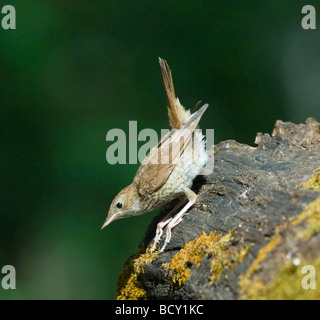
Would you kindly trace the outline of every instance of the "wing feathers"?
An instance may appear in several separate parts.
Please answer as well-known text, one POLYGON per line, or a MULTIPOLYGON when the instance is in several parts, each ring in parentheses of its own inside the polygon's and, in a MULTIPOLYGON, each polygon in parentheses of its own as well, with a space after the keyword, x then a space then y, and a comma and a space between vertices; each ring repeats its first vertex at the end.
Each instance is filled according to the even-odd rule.
POLYGON ((179 161, 182 154, 192 138, 192 134, 206 109, 209 105, 205 104, 201 109, 194 113, 183 127, 179 129, 173 129, 166 134, 160 141, 157 146, 153 147, 150 152, 143 161, 137 172, 133 182, 137 187, 139 194, 142 195, 150 194, 155 192, 161 188, 167 180, 176 165, 179 161))

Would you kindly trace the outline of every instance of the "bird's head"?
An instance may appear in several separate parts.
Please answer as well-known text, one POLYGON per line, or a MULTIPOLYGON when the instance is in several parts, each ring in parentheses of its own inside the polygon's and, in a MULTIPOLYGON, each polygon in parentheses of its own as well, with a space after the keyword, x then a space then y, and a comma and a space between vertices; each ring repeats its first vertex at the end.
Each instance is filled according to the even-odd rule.
POLYGON ((125 188, 121 191, 119 193, 114 199, 111 204, 107 217, 101 229, 105 228, 108 225, 115 220, 125 218, 142 214, 146 211, 142 207, 139 195, 135 186, 132 184, 125 188))

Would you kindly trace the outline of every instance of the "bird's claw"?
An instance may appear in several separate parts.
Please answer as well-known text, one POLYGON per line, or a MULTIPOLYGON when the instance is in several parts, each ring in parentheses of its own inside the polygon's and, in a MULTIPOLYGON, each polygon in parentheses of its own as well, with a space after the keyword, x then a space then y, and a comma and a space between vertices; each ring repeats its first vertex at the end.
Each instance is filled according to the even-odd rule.
POLYGON ((159 242, 161 238, 163 231, 162 229, 157 229, 156 235, 154 239, 153 240, 153 245, 151 249, 151 253, 153 253, 154 249, 155 251, 156 246, 159 242))

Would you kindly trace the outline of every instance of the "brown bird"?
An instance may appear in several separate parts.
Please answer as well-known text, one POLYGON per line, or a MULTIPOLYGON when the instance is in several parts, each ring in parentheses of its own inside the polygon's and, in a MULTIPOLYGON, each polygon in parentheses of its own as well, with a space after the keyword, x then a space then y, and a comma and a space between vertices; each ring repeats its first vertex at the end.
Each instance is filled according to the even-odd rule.
POLYGON ((208 106, 207 103, 196 112, 192 114, 190 110, 185 110, 178 99, 175 95, 171 71, 166 61, 160 58, 159 59, 161 71, 169 106, 168 111, 169 122, 172 130, 168 132, 150 152, 141 164, 131 184, 122 190, 113 200, 110 207, 107 218, 101 229, 105 227, 115 220, 143 214, 162 207, 168 203, 175 199, 180 198, 180 202, 158 223, 153 245, 151 252, 155 249, 157 244, 160 240, 163 233, 163 229, 166 225, 166 232, 165 241, 160 251, 162 252, 171 239, 171 231, 176 225, 180 223, 185 212, 195 203, 197 196, 190 188, 194 179, 205 164, 207 159, 204 137, 201 130, 195 130, 197 125, 208 106), (175 216, 174 214, 183 206, 183 207, 175 216))

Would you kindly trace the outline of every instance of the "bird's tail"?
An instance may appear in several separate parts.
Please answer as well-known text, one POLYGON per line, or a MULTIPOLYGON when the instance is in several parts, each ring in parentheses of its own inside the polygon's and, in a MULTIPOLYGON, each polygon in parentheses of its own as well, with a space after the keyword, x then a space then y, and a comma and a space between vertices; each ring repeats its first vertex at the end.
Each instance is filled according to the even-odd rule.
POLYGON ((172 129, 176 129, 180 128, 187 123, 191 116, 190 110, 186 110, 182 105, 179 100, 175 95, 174 87, 173 83, 172 74, 170 68, 167 63, 166 60, 159 58, 159 62, 163 81, 166 94, 168 101, 168 111, 169 123, 172 129))

